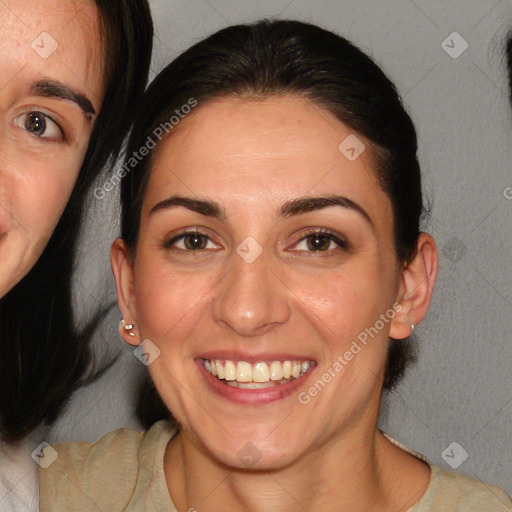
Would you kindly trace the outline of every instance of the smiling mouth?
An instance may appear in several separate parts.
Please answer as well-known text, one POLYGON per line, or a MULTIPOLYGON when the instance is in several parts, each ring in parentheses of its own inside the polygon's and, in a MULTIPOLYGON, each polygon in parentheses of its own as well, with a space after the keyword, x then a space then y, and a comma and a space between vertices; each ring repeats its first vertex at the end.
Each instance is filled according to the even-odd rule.
POLYGON ((262 389, 272 387, 279 385, 286 384, 302 377, 315 366, 315 362, 310 360, 302 361, 278 361, 250 363, 245 361, 238 361, 214 359, 202 359, 203 364, 206 371, 219 380, 227 385, 244 389, 262 389))

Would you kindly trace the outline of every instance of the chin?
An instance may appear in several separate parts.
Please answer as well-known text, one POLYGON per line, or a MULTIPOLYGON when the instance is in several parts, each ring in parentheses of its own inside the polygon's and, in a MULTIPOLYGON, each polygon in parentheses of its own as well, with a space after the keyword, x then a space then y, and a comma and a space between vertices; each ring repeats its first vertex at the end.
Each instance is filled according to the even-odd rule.
POLYGON ((234 470, 267 471, 272 471, 288 466, 300 458, 300 454, 304 451, 304 446, 291 446, 290 440, 269 438, 267 429, 266 438, 253 436, 248 436, 243 438, 239 436, 235 437, 223 436, 223 439, 216 439, 209 436, 205 442, 201 439, 204 448, 211 458, 221 464, 234 470))

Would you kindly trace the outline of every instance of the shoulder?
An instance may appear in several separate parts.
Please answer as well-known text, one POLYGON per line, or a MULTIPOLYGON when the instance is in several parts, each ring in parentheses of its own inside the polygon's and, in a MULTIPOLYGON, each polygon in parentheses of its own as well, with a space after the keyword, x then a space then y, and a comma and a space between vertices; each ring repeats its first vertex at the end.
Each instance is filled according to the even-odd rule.
POLYGON ((93 444, 79 442, 53 445, 44 449, 44 455, 50 463, 45 469, 42 464, 39 473, 40 503, 40 511, 53 510, 68 510, 71 503, 81 511, 94 510, 123 510, 133 496, 140 476, 141 468, 150 466, 158 450, 162 451, 174 432, 169 422, 162 421, 157 423, 146 432, 141 433, 131 429, 118 429, 107 434, 93 444))
POLYGON ((32 439, 28 438, 21 445, 15 446, 0 441, 0 511, 8 510, 12 512, 29 512, 37 510, 38 497, 37 480, 37 466, 31 456, 32 439))
POLYGON ((431 464, 431 481, 426 493, 420 501, 409 512, 427 512, 431 511, 442 512, 462 512, 470 510, 474 512, 512 512, 512 502, 507 494, 497 487, 480 482, 441 468, 431 464))
POLYGON ((435 465, 423 455, 410 449, 383 432, 386 439, 404 451, 428 464, 431 471, 430 480, 426 492, 418 502, 406 511, 408 512, 512 512, 512 502, 509 496, 501 489, 441 468, 435 465))

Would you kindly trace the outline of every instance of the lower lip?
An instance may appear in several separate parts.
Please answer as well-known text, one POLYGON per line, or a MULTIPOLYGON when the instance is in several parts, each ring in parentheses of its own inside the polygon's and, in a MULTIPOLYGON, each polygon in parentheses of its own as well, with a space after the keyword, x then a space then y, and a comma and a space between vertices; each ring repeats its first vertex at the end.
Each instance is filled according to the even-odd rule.
POLYGON ((286 398, 295 393, 306 381, 314 370, 314 366, 309 369, 304 375, 285 384, 277 384, 272 387, 260 389, 249 389, 237 388, 226 384, 212 375, 205 367, 202 359, 195 360, 199 367, 201 374, 208 386, 212 388, 214 392, 235 403, 250 405, 263 405, 275 402, 286 398))

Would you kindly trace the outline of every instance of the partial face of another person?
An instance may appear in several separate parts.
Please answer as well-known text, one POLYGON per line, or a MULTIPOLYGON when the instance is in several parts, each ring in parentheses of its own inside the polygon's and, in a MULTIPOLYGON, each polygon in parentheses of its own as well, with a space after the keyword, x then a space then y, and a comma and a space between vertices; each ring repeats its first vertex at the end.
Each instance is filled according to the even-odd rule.
POLYGON ((0 5, 0 159, 0 298, 25 276, 41 254, 61 215, 73 189, 85 154, 96 116, 101 106, 104 92, 103 51, 100 36, 98 13, 94 2, 83 0, 4 0, 0 5))
POLYGON ((419 320, 408 316, 407 279, 395 254, 392 205, 379 184, 368 150, 355 159, 348 159, 338 148, 352 131, 321 108, 301 98, 289 97, 262 100, 220 99, 198 107, 156 152, 143 204, 140 232, 133 263, 119 244, 114 244, 112 259, 124 318, 137 327, 134 343, 144 342, 151 361, 149 370, 167 406, 202 452, 229 466, 269 468, 281 467, 334 445, 339 434, 358 431, 363 437, 376 427, 389 336, 402 339, 410 334, 410 324, 419 320), (373 327, 365 345, 359 335, 373 327))

